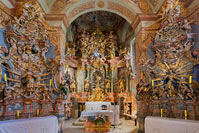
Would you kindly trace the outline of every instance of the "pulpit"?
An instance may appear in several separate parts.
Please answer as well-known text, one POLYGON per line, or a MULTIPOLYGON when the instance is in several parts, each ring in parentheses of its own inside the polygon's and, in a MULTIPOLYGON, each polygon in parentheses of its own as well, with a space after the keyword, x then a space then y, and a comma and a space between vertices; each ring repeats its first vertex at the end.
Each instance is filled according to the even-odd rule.
POLYGON ((86 121, 85 120, 84 125, 85 131, 93 131, 106 132, 110 131, 111 124, 111 120, 113 116, 113 112, 114 111, 110 110, 111 104, 110 102, 86 102, 85 106, 85 110, 81 113, 81 117, 85 117, 86 121))

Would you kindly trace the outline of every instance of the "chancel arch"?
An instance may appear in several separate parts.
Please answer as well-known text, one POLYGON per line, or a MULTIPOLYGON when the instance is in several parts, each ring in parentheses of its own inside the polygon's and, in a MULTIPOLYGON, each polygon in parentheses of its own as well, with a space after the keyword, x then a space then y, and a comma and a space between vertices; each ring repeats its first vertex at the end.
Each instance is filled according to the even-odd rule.
POLYGON ((90 12, 97 11, 102 10, 100 11, 105 11, 112 12, 119 15, 127 20, 130 24, 134 22, 133 21, 135 17, 136 13, 142 13, 142 12, 137 6, 133 6, 126 1, 125 2, 121 1, 96 1, 90 0, 85 2, 83 1, 79 3, 75 3, 73 7, 71 8, 67 8, 67 10, 62 10, 62 13, 65 13, 68 19, 70 25, 76 18, 77 18, 81 15, 90 12), (129 8, 129 6, 132 6, 134 8, 129 8), (127 4, 128 6, 126 6, 127 4))
POLYGON ((108 10, 101 10, 94 9, 90 10, 87 10, 78 14, 76 19, 70 24, 67 34, 67 38, 68 38, 65 52, 66 56, 66 63, 68 64, 65 69, 69 67, 74 70, 72 74, 75 75, 73 80, 76 84, 78 94, 80 92, 84 94, 79 97, 78 102, 78 108, 82 110, 79 111, 80 114, 83 110, 86 102, 105 101, 110 101, 112 105, 117 105, 122 107, 117 108, 122 112, 122 117, 124 112, 128 112, 129 113, 136 109, 134 108, 135 100, 135 94, 132 94, 132 88, 136 84, 132 83, 133 77, 133 73, 130 59, 132 58, 130 51, 131 43, 134 36, 134 30, 128 20, 123 17, 112 11, 108 10), (121 96, 124 100, 124 103, 120 105, 118 102, 121 96), (124 105, 129 108, 124 109, 124 105), (133 98, 133 102, 131 101, 133 98))

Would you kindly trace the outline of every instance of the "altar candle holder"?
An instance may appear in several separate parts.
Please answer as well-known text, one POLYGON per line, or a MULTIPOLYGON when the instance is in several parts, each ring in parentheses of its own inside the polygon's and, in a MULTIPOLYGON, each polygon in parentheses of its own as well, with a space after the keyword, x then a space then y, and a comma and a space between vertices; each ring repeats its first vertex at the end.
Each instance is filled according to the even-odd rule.
POLYGON ((20 113, 18 109, 17 112, 17 119, 19 119, 20 113))
POLYGON ((160 112, 161 110, 161 117, 163 117, 163 109, 161 108, 160 112))
POLYGON ((4 74, 4 81, 7 82, 7 76, 8 75, 4 74))
POLYGON ((192 82, 192 76, 189 76, 189 84, 193 83, 192 82))
POLYGON ((50 89, 52 85, 52 80, 50 78, 50 89))
POLYGON ((187 121, 187 110, 184 110, 185 121, 186 119, 187 121))
POLYGON ((37 109, 36 112, 37 118, 39 115, 39 109, 37 109))
POLYGON ((150 81, 152 82, 152 88, 154 85, 154 80, 150 81))
POLYGON ((7 87, 7 76, 8 75, 4 74, 4 80, 6 84, 7 87))

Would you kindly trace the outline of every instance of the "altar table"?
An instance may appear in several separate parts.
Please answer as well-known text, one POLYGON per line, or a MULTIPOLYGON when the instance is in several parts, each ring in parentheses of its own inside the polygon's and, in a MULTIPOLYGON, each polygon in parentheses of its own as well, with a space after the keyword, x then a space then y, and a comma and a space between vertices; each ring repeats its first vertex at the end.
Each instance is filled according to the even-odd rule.
POLYGON ((86 110, 89 110, 87 111, 92 110, 102 110, 102 105, 103 105, 107 106, 107 110, 109 108, 110 110, 111 103, 109 102, 103 102, 99 101, 101 102, 86 102, 85 104, 86 110))
POLYGON ((199 133, 199 121, 187 120, 179 119, 159 117, 153 117, 149 116, 145 118, 145 133, 199 133))
POLYGON ((85 111, 85 110, 81 113, 81 117, 85 117, 86 119, 86 121, 84 122, 84 126, 86 133, 87 131, 91 132, 90 131, 92 132, 93 131, 105 132, 109 132, 110 131, 111 123, 111 119, 109 118, 113 117, 113 111, 109 110, 93 110, 85 111), (103 124, 96 125, 94 122, 94 121, 98 115, 104 116, 106 120, 107 121, 103 124))
POLYGON ((45 117, 42 117, 26 119, 10 120, 4 121, 0 121, 0 133, 58 133, 58 120, 56 116, 49 116, 45 117))
POLYGON ((91 110, 87 111, 83 110, 85 111, 81 112, 81 117, 86 116, 96 116, 100 114, 101 114, 105 116, 113 117, 113 111, 111 110, 91 110))

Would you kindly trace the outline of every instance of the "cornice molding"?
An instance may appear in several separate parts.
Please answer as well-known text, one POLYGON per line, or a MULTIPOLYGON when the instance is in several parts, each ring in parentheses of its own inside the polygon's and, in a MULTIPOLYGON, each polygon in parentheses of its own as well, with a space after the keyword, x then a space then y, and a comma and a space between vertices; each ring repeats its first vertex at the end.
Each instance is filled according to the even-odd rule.
POLYGON ((44 17, 46 21, 62 21, 66 29, 67 29, 69 25, 68 22, 67 18, 65 14, 45 14, 44 17))
POLYGON ((136 16, 132 24, 131 24, 134 30, 135 29, 136 29, 137 26, 143 21, 154 21, 158 20, 159 17, 157 15, 153 14, 136 14, 136 16))

